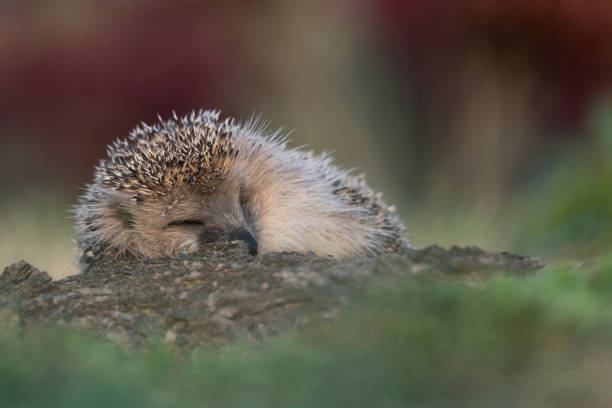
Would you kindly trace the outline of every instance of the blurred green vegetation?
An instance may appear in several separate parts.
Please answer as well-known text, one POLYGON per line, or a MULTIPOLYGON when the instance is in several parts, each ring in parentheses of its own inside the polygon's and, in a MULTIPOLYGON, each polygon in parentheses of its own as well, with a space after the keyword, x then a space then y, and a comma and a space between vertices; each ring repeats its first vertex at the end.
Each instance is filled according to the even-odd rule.
POLYGON ((399 285, 390 286, 382 283, 373 287, 367 297, 343 313, 337 322, 320 322, 301 335, 287 334, 254 351, 236 343, 216 353, 200 350, 187 356, 174 355, 161 344, 149 352, 121 350, 115 345, 65 331, 18 334, 12 331, 0 333, 0 405, 8 407, 206 406, 211 407, 427 407, 554 406, 559 407, 604 406, 612 401, 612 392, 608 385, 612 367, 609 346, 612 336, 612 255, 590 268, 555 267, 526 278, 499 276, 475 286, 453 281, 436 281, 424 277, 399 285))
POLYGON ((476 244, 490 250, 512 250, 545 258, 550 262, 568 260, 581 261, 609 252, 612 244, 612 103, 604 100, 593 109, 589 132, 591 136, 588 143, 571 141, 557 148, 545 151, 542 158, 522 184, 513 188, 514 193, 504 196, 503 200, 495 202, 479 196, 471 200, 452 198, 450 186, 442 187, 442 195, 433 195, 420 205, 407 209, 405 219, 415 245, 438 243, 446 246, 456 244, 476 244))
POLYGON ((554 162, 533 180, 519 198, 517 218, 520 222, 515 239, 517 250, 548 253, 555 259, 582 259, 599 254, 609 252, 612 244, 612 103, 607 99, 597 104, 592 111, 588 132, 592 135, 587 143, 564 146, 554 162))

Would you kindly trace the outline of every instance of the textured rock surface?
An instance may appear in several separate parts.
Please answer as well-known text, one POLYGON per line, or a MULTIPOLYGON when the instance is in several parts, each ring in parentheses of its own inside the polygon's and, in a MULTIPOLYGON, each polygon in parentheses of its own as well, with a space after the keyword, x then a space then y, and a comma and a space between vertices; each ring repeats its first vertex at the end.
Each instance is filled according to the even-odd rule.
POLYGON ((227 244, 211 244, 197 254, 134 261, 110 260, 95 265, 86 273, 54 281, 45 273, 22 261, 6 268, 0 278, 0 326, 27 328, 40 325, 75 326, 130 346, 147 344, 154 339, 160 339, 178 346, 217 345, 236 338, 256 343, 281 330, 301 328, 314 318, 332 318, 339 307, 358 295, 372 278, 409 279, 417 275, 440 276, 444 278, 476 279, 498 271, 521 274, 541 268, 543 264, 538 260, 509 253, 488 253, 473 247, 444 249, 435 246, 422 249, 408 249, 401 253, 365 259, 343 261, 306 254, 275 253, 256 257, 250 256, 244 242, 235 242, 227 244))

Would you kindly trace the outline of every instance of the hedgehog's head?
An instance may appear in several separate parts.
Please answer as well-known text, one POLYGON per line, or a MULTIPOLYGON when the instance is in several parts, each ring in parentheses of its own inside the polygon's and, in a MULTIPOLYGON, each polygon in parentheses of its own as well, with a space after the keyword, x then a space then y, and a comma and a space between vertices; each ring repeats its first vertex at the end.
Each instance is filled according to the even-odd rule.
POLYGON ((238 153, 232 142, 232 134, 237 128, 232 121, 218 122, 217 113, 207 113, 171 120, 152 127, 144 125, 133 132, 128 140, 118 141, 108 147, 108 156, 96 169, 95 180, 76 209, 78 231, 85 246, 94 249, 145 256, 175 255, 182 251, 194 251, 203 244, 218 241, 243 240, 247 243, 252 254, 257 252, 255 209, 251 204, 247 183, 236 173, 230 171, 238 153))

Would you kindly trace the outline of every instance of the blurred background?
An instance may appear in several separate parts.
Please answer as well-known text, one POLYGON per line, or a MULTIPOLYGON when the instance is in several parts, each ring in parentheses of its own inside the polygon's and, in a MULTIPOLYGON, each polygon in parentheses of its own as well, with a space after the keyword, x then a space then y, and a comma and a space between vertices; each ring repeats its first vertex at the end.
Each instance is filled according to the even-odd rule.
POLYGON ((245 118, 255 113, 270 121, 272 128, 293 129, 292 146, 306 145, 316 151, 333 150, 337 163, 366 173, 370 184, 383 192, 387 202, 396 205, 416 245, 478 245, 489 250, 514 250, 552 260, 587 260, 608 250, 612 241, 612 39, 612 3, 607 0, 514 0, 510 1, 456 0, 443 2, 387 0, 230 1, 83 0, 0 1, 0 267, 24 259, 57 277, 76 272, 73 227, 67 210, 73 205, 109 142, 126 136, 137 123, 202 108, 222 110, 222 114, 245 118))

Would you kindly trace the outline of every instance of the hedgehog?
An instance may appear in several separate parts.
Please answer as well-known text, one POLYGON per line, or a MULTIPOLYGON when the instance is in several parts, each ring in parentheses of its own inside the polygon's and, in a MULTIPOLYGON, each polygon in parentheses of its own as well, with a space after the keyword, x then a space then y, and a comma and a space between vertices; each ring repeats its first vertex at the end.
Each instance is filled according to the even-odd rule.
POLYGON ((270 132, 267 125, 256 118, 241 123, 231 118, 220 120, 218 111, 201 111, 179 118, 175 112, 170 119, 151 125, 143 123, 132 131, 126 139, 118 139, 107 147, 107 156, 95 168, 93 183, 89 184, 73 209, 82 268, 96 258, 121 256, 142 257, 174 256, 184 252, 195 252, 205 244, 222 241, 244 241, 252 255, 272 252, 312 252, 318 255, 345 258, 365 257, 399 250, 410 245, 403 225, 393 207, 385 204, 380 195, 366 184, 363 176, 335 165, 329 152, 317 155, 310 151, 287 147, 287 136, 278 131, 270 132))

